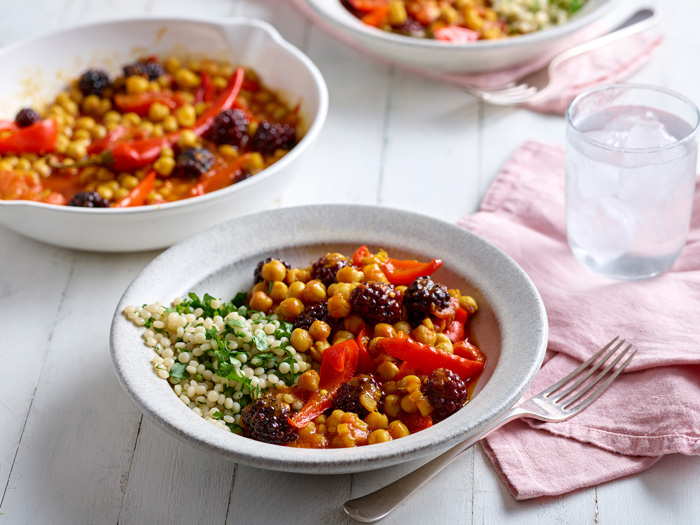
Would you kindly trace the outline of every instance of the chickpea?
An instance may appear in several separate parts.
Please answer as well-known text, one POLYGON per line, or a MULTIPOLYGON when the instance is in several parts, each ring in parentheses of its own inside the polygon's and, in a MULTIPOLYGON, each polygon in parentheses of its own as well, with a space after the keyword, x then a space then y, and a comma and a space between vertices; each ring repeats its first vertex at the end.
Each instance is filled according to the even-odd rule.
POLYGON ((393 418, 397 417, 400 409, 400 397, 395 394, 390 394, 385 397, 384 408, 384 413, 388 416, 393 418))
POLYGON ((82 141, 72 141, 66 146, 65 154, 75 160, 80 160, 84 158, 87 154, 87 148, 82 141))
POLYGON ((100 105, 100 99, 96 94, 92 94, 87 96, 82 100, 81 105, 82 109, 85 114, 95 114, 99 111, 100 105))
POLYGON ((337 319, 342 318, 350 314, 352 308, 350 303, 340 295, 334 295, 328 299, 327 306, 328 312, 332 317, 337 319))
POLYGON ((419 377, 415 375, 408 375, 403 378, 397 382, 397 386, 400 392, 409 394, 419 389, 421 385, 421 381, 419 377))
POLYGON ((198 143, 198 137, 190 130, 183 130, 180 135, 178 142, 178 147, 185 149, 189 148, 196 147, 198 143))
POLYGON ((149 119, 154 122, 160 122, 170 115, 170 108, 166 105, 160 102, 156 102, 150 105, 149 112, 149 119))
POLYGON ((96 191, 100 194, 100 196, 107 200, 111 200, 113 196, 114 193, 112 189, 105 185, 101 185, 99 186, 98 186, 96 191))
POLYGON ((400 421, 396 420, 397 421, 392 421, 389 425, 387 429, 389 433, 393 439, 397 439, 408 436, 410 433, 408 429, 405 424, 400 421))
POLYGON ((190 104, 186 104, 175 110, 174 115, 177 122, 181 127, 191 127, 195 124, 197 116, 195 108, 190 104))
POLYGON ((323 352, 331 345, 326 341, 316 341, 310 350, 310 354, 315 361, 321 362, 323 352))
POLYGON ((141 122, 141 117, 137 114, 133 112, 128 112, 121 116, 121 123, 127 126, 132 126, 137 127, 141 122))
POLYGON ((304 289, 303 295, 304 303, 309 304, 317 303, 326 299, 326 289, 324 285, 320 281, 316 280, 310 280, 306 285, 304 289))
POLYGON ((154 162, 153 167, 155 171, 159 174, 163 176, 167 176, 171 175, 176 163, 172 157, 167 157, 161 156, 154 162))
POLYGON ((172 74, 176 72, 181 67, 181 63, 179 59, 171 56, 166 59, 163 64, 166 71, 172 74))
POLYGON ((301 328, 296 328, 291 335, 290 341, 292 345, 297 351, 302 352, 307 352, 312 346, 314 342, 309 332, 301 328))
POLYGON ((319 341, 327 340, 331 332, 331 328, 328 324, 323 321, 315 320, 311 325, 309 329, 309 333, 313 338, 314 340, 319 341))
POLYGON ((292 320, 299 316, 304 309, 304 304, 297 298, 292 297, 284 300, 279 306, 279 314, 287 320, 292 320))
POLYGON ((129 190, 125 188, 121 187, 119 187, 115 192, 114 194, 115 200, 120 200, 127 196, 129 194, 129 190))
POLYGON ((351 266, 345 266, 339 270, 336 274, 336 278, 337 282, 342 283, 361 283, 364 277, 364 273, 351 266))
POLYGON ((333 344, 337 344, 344 341, 351 339, 354 339, 354 335, 351 333, 347 331, 343 330, 338 330, 340 331, 337 331, 333 338, 333 344))
POLYGON ((250 173, 255 173, 265 168, 265 163, 263 158, 261 154, 257 152, 252 152, 249 156, 245 161, 245 169, 250 173))
POLYGON ((343 317, 343 323, 345 330, 346 330, 354 334, 358 334, 365 322, 359 316, 352 314, 343 317))
POLYGON ((384 361, 377 366, 377 372, 382 379, 387 380, 392 380, 398 374, 399 370, 398 366, 390 361, 384 361))
POLYGON ((138 94, 143 93, 147 91, 149 86, 149 81, 145 77, 134 75, 135 76, 130 76, 125 79, 125 86, 127 94, 138 94))
POLYGON ((303 292, 305 287, 305 283, 298 281, 294 281, 289 285, 288 290, 287 296, 293 298, 301 300, 303 296, 303 292))
POLYGON ((75 127, 79 129, 91 130, 95 126, 95 122, 93 118, 89 117, 81 117, 76 120, 75 127))
POLYGON ((368 438, 368 444, 374 444, 386 442, 393 440, 390 434, 387 430, 383 429, 377 429, 370 434, 368 438))
POLYGON ((375 281, 387 283, 389 282, 386 276, 379 266, 378 264, 371 264, 363 267, 363 271, 364 275, 363 280, 365 282, 370 282, 375 281))
POLYGON ((329 293, 329 295, 339 295, 343 297, 347 301, 349 301, 353 290, 354 290, 355 284, 345 283, 335 283, 335 287, 333 293, 329 293))
POLYGON ((177 131, 179 129, 179 125, 178 121, 174 115, 168 115, 163 119, 162 124, 164 131, 169 133, 177 131))
POLYGON ((104 125, 100 124, 96 124, 90 131, 91 133, 91 137, 95 140, 97 140, 105 137, 107 133, 107 131, 104 125))
POLYGON ((409 323, 404 321, 399 321, 392 326, 396 330, 397 334, 398 332, 402 332, 410 335, 411 331, 411 327, 409 323))
POLYGON ((198 87, 201 83, 201 79, 195 72, 190 69, 181 68, 177 70, 174 74, 174 80, 178 86, 185 89, 189 89, 198 87))
POLYGON ((283 281, 286 276, 287 271, 285 265, 278 260, 272 260, 262 266, 261 272, 261 276, 266 280, 271 282, 276 281, 283 281))
POLYGON ((172 148, 168 146, 164 147, 163 147, 160 153, 161 158, 162 157, 174 157, 174 152, 172 148))
POLYGON ((250 302, 250 307, 255 310, 262 311, 266 311, 273 306, 273 301, 265 292, 261 291, 256 291, 252 296, 250 302))
POLYGON ((318 388, 320 380, 320 376, 316 371, 312 370, 308 370, 301 375, 297 381, 297 385, 304 390, 311 392, 315 392, 318 388))
POLYGON ((411 332, 412 337, 418 342, 432 346, 435 344, 436 337, 436 333, 434 329, 430 328, 425 324, 422 324, 417 327, 411 332))
POLYGON ((104 114, 103 118, 103 122, 106 124, 112 122, 116 122, 118 123, 121 119, 122 117, 120 113, 116 111, 109 111, 104 114))
POLYGON ((137 186, 139 182, 138 178, 130 174, 126 173, 119 174, 119 179, 121 186, 128 189, 132 189, 137 186))
POLYGON ((439 333, 436 335, 435 348, 448 353, 453 354, 453 346, 451 341, 448 336, 442 333, 439 333))
POLYGON ((238 150, 234 146, 227 144, 223 144, 218 147, 218 151, 221 156, 225 159, 230 161, 238 158, 239 156, 238 150))
POLYGON ((400 406, 403 411, 409 414, 417 412, 418 408, 415 402, 410 395, 405 395, 401 400, 400 406))
POLYGON ((114 178, 114 174, 108 169, 104 167, 99 167, 96 172, 95 174, 95 178, 99 181, 106 181, 111 180, 114 178))
POLYGON ((366 417, 365 415, 364 421, 368 426, 372 430, 382 429, 386 429, 388 425, 388 419, 386 415, 378 412, 370 412, 366 417))
POLYGON ((470 296, 464 296, 460 295, 459 300, 460 307, 467 311, 467 313, 471 315, 478 310, 478 305, 474 298, 470 296))
POLYGON ((396 337, 397 334, 392 325, 385 323, 380 323, 374 326, 374 330, 373 337, 396 337))
POLYGON ((275 303, 280 303, 287 298, 288 292, 288 287, 284 282, 280 281, 274 281, 270 289, 269 295, 275 303))
POLYGON ((261 281, 253 286, 251 293, 256 293, 254 292, 262 291, 266 293, 269 288, 269 283, 265 282, 266 281, 261 281))

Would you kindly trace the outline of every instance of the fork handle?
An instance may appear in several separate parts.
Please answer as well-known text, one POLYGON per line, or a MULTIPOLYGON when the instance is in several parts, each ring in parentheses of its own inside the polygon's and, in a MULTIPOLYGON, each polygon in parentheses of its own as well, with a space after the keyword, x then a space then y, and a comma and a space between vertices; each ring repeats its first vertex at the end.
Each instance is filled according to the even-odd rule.
POLYGON ((550 70, 560 63, 578 55, 603 47, 632 35, 646 30, 655 25, 658 21, 654 11, 652 9, 644 8, 637 11, 624 22, 612 31, 602 36, 574 47, 568 50, 563 52, 554 59, 550 65, 550 70))
POLYGON ((477 442, 507 423, 525 416, 532 417, 532 413, 519 407, 514 407, 490 425, 471 437, 448 450, 414 471, 390 484, 376 491, 362 497, 347 501, 344 505, 345 512, 355 520, 363 522, 374 522, 386 516, 414 492, 424 485, 445 468, 453 461, 477 442))

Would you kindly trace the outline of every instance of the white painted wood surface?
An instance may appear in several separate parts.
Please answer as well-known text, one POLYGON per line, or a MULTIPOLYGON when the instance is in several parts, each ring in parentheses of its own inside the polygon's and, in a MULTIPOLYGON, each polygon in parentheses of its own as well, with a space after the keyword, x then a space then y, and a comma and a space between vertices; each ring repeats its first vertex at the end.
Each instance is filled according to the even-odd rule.
MULTIPOLYGON (((158 252, 115 255, 75 252, 34 242, 0 227, 0 324, 2 328, 0 398, 0 524, 308 523, 332 524, 349 522, 341 510, 342 502, 382 486, 419 465, 421 461, 363 474, 323 477, 277 473, 229 463, 176 440, 145 419, 117 384, 108 355, 108 330, 113 310, 127 284, 158 252)), ((258 17, 272 22, 286 38, 309 54, 327 78, 332 102, 328 120, 308 169, 296 181, 281 205, 323 202, 371 203, 410 209, 449 221, 474 211, 497 170, 518 145, 529 138, 563 143, 563 119, 517 109, 487 107, 456 89, 383 65, 344 47, 313 26, 283 0, 35 0, 31 3, 0 0, 0 45, 69 25, 124 16, 166 14, 258 17)), ((562 497, 515 502, 478 447, 460 459, 383 523, 548 524, 699 523, 700 501, 696 496, 700 475, 700 458, 679 456, 665 457, 645 473, 562 497)), ((667 40, 654 61, 635 78, 679 90, 700 104, 700 75, 697 66, 699 4, 693 0, 657 1, 667 40)))

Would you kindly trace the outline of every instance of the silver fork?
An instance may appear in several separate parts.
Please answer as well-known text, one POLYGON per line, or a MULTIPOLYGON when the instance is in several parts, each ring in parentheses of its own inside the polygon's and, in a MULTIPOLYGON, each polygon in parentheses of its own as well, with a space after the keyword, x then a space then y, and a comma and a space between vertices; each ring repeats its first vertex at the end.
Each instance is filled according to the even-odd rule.
POLYGON ((573 57, 602 47, 648 29, 657 23, 655 12, 651 9, 645 8, 636 12, 617 28, 607 34, 569 49, 556 56, 544 67, 502 87, 491 89, 482 89, 468 86, 464 89, 469 93, 489 103, 497 105, 510 105, 538 100, 548 95, 552 88, 551 76, 556 67, 563 62, 573 57))
POLYGON ((345 512, 354 519, 363 522, 375 522, 386 516, 418 489, 423 486, 455 459, 484 437, 512 420, 527 417, 543 421, 556 422, 565 421, 583 410, 599 397, 630 362, 637 350, 632 351, 627 358, 618 368, 614 368, 633 346, 629 344, 624 348, 625 339, 619 341, 617 336, 590 358, 561 380, 507 412, 489 426, 467 440, 455 446, 411 473, 376 491, 362 497, 347 501, 344 505, 345 512), (612 361, 589 382, 583 384, 612 357, 612 361))

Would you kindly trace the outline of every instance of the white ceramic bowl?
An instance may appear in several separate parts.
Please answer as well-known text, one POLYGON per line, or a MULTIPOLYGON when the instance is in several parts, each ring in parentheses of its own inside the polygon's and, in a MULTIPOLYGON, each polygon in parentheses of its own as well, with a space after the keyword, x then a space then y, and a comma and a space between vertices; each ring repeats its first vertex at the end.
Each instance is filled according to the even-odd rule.
POLYGON ((111 349, 114 368, 124 388, 145 414, 165 430, 194 445, 252 466, 285 471, 327 474, 354 472, 382 468, 445 449, 508 410, 524 393, 540 367, 546 348, 548 329, 543 303, 530 279, 513 260, 497 248, 464 228, 413 213, 371 206, 323 205, 280 209, 246 216, 212 227, 170 248, 149 264, 130 285, 117 306, 111 329, 111 349), (126 306, 162 301, 166 303, 191 291, 230 300, 237 292, 252 288, 254 268, 261 259, 275 255, 295 265, 307 265, 331 249, 349 254, 363 243, 372 249, 385 248, 395 257, 440 258, 445 262, 433 278, 474 296, 480 308, 470 321, 471 334, 488 358, 473 400, 453 416, 423 431, 395 441, 350 449, 313 450, 285 447, 258 442, 221 430, 192 412, 180 401, 167 381, 157 378, 150 363, 155 351, 143 344, 142 329, 137 327, 122 314, 126 306))
POLYGON ((133 251, 166 247, 206 227, 242 214, 272 207, 284 190, 286 184, 301 167, 325 120, 328 104, 327 88, 319 71, 305 55, 283 39, 273 27, 262 21, 243 19, 216 20, 210 19, 140 18, 91 24, 57 32, 15 44, 0 50, 0 114, 10 118, 23 106, 44 104, 52 100, 69 79, 76 77, 89 67, 98 66, 112 73, 118 72, 121 65, 148 54, 188 57, 206 56, 252 67, 267 86, 277 90, 293 106, 300 100, 305 135, 296 147, 280 161, 251 178, 211 194, 176 202, 128 209, 88 209, 22 201, 0 201, 0 224, 34 239, 70 248, 100 251, 133 251))
POLYGON ((346 9, 339 0, 304 0, 317 14, 341 33, 350 38, 358 45, 373 54, 400 65, 433 71, 460 73, 501 69, 527 62, 556 48, 572 35, 584 29, 608 12, 617 0, 588 0, 586 5, 567 23, 529 34, 500 40, 482 40, 466 44, 456 44, 395 34, 366 25, 346 9))

